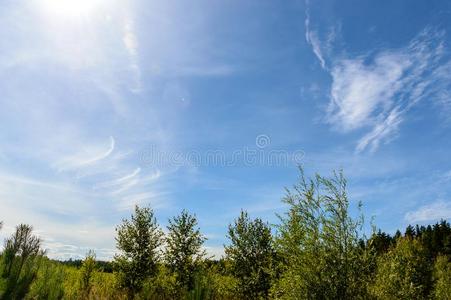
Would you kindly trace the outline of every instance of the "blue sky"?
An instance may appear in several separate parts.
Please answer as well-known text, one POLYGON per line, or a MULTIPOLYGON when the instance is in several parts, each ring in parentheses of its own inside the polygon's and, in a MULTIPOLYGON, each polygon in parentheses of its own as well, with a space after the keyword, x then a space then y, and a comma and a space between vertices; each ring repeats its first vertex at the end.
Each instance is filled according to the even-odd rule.
POLYGON ((307 173, 330 174, 331 170, 342 168, 349 179, 349 191, 352 207, 362 200, 367 218, 374 216, 378 226, 390 233, 411 223, 428 223, 451 217, 451 170, 449 149, 451 145, 451 6, 447 1, 206 1, 82 0, 2 0, 0 8, 0 187, 1 219, 5 222, 0 237, 8 236, 19 222, 30 223, 44 240, 50 256, 60 258, 83 256, 88 249, 95 249, 99 258, 110 258, 114 252, 114 228, 122 218, 129 216, 134 204, 149 205, 154 208, 161 224, 184 208, 198 215, 201 228, 208 238, 206 246, 210 254, 221 255, 227 225, 244 209, 271 222, 276 222, 275 213, 285 209, 280 201, 286 187, 295 183, 298 176, 296 164, 303 164, 307 173))

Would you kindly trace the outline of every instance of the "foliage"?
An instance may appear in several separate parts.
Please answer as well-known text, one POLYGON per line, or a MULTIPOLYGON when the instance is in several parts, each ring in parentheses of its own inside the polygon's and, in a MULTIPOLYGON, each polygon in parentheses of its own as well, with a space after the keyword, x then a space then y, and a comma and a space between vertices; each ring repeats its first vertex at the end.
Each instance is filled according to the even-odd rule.
POLYGON ((79 299, 126 299, 128 296, 121 288, 117 286, 114 274, 97 271, 93 272, 90 280, 91 286, 89 294, 83 293, 83 291, 80 287, 80 281, 83 276, 82 269, 60 264, 65 268, 64 295, 64 299, 78 300, 79 299))
POLYGON ((95 274, 97 266, 95 252, 91 249, 86 255, 85 259, 83 261, 80 271, 80 290, 82 297, 83 298, 87 298, 90 293, 92 287, 92 283, 93 277, 95 274))
POLYGON ((194 288, 194 281, 196 273, 199 271, 200 264, 205 255, 205 251, 201 248, 206 239, 201 233, 199 228, 197 219, 194 215, 190 215, 186 210, 183 210, 180 215, 169 220, 168 233, 166 240, 166 244, 165 261, 169 269, 176 277, 179 291, 188 291, 194 288))
POLYGON ((127 289, 131 296, 140 291, 145 279, 156 275, 157 265, 160 256, 158 250, 162 243, 162 238, 163 234, 156 221, 153 211, 149 208, 140 208, 136 205, 135 211, 130 220, 123 220, 123 223, 117 227, 117 238, 116 236, 117 247, 120 253, 114 257, 114 262, 119 285, 127 289))
POLYGON ((388 251, 389 248, 395 243, 395 239, 393 238, 388 234, 380 230, 376 233, 373 233, 373 234, 368 242, 368 246, 369 244, 379 256, 380 255, 388 251))
POLYGON ((451 227, 449 223, 442 219, 442 221, 433 225, 423 226, 416 226, 415 237, 419 239, 426 249, 428 257, 433 259, 439 255, 451 255, 451 227))
POLYGON ((171 273, 166 266, 160 264, 158 268, 158 276, 147 280, 144 285, 142 290, 139 295, 139 298, 146 299, 175 299, 177 295, 177 282, 175 274, 171 273))
POLYGON ((230 245, 225 247, 225 251, 227 258, 232 262, 232 274, 238 280, 237 291, 242 298, 251 299, 267 298, 271 283, 271 277, 273 260, 275 256, 275 250, 273 246, 270 226, 258 218, 252 221, 246 212, 242 211, 240 215, 235 221, 233 225, 229 225, 228 234, 230 245))
POLYGON ((211 289, 212 291, 211 299, 236 299, 237 297, 236 291, 237 291, 238 280, 234 276, 221 273, 214 269, 208 271, 205 275, 207 279, 205 281, 211 289))
POLYGON ((433 294, 435 299, 440 300, 444 300, 451 299, 451 265, 450 258, 446 256, 439 256, 436 261, 434 267, 434 271, 435 283, 434 290, 433 294))
POLYGON ((41 266, 38 272, 35 280, 31 286, 30 291, 27 295, 26 299, 44 299, 53 300, 62 299, 64 295, 64 282, 66 278, 66 274, 64 266, 57 262, 51 261, 47 258, 43 258, 41 262, 41 266))
MULTIPOLYGON (((96 264, 99 270, 100 271, 108 273, 113 273, 113 263, 110 261, 96 260, 96 264)), ((83 260, 81 259, 74 259, 70 258, 69 260, 60 261, 60 263, 67 266, 71 266, 79 268, 82 266, 83 262, 83 260)))
POLYGON ((282 199, 288 206, 286 213, 280 216, 280 223, 274 227, 274 238, 270 226, 259 218, 251 219, 244 210, 228 229, 229 244, 225 248, 226 256, 218 260, 206 257, 203 248, 205 237, 201 234, 196 217, 185 211, 169 221, 168 232, 165 239, 151 208, 136 208, 130 220, 125 220, 117 228, 117 247, 119 251, 113 262, 97 261, 93 251, 89 251, 84 260, 55 261, 47 258, 41 248, 41 240, 33 234, 31 226, 22 224, 16 227, 14 234, 5 240, 5 245, 0 257, 0 299, 65 299, 69 300, 130 299, 166 300, 181 299, 229 300, 236 299, 451 299, 451 225, 445 220, 427 226, 409 225, 402 234, 399 229, 393 236, 374 229, 369 240, 362 233, 363 217, 355 218, 350 217, 345 178, 340 172, 331 178, 317 176, 307 181, 301 169, 301 179, 282 199))
POLYGON ((5 287, 1 298, 10 299, 23 299, 28 292, 32 283, 36 278, 41 262, 44 253, 41 249, 41 240, 32 233, 33 229, 31 226, 25 224, 21 224, 16 227, 16 231, 10 238, 6 239, 3 254, 3 264, 2 277, 5 287))
POLYGON ((299 183, 291 190, 287 190, 287 195, 283 200, 289 207, 288 212, 280 217, 281 224, 278 226, 277 247, 282 259, 281 274, 280 278, 272 288, 273 297, 284 299, 342 299, 365 298, 366 294, 365 282, 368 272, 368 261, 370 257, 360 245, 362 218, 355 220, 349 216, 348 208, 349 204, 346 192, 346 181, 342 173, 335 173, 333 178, 325 178, 318 175, 313 179, 307 181, 301 168, 301 177, 299 183))
POLYGON ((413 239, 409 234, 403 238, 398 239, 396 246, 380 257, 378 259, 378 264, 377 271, 375 275, 375 281, 372 290, 373 294, 378 298, 385 299, 423 299, 427 298, 431 283, 431 264, 426 255, 425 249, 418 239, 413 239))

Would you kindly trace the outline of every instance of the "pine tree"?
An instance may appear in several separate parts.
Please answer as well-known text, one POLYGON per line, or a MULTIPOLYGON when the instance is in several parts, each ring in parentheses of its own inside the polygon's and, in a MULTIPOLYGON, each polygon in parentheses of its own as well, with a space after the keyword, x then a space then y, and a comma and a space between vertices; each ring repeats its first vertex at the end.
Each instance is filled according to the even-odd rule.
POLYGON ((2 299, 23 299, 28 292, 33 281, 36 277, 44 252, 41 248, 41 242, 40 238, 34 235, 32 226, 24 224, 21 224, 16 227, 16 231, 10 238, 6 239, 3 255, 3 265, 2 278, 4 278, 6 282, 4 293, 1 295, 2 299))
POLYGON ((404 235, 407 237, 413 238, 414 236, 415 238, 415 230, 413 226, 412 225, 408 225, 407 227, 404 235))
POLYGON ((393 243, 393 238, 388 234, 380 230, 375 234, 373 234, 373 235, 369 241, 370 246, 373 247, 377 254, 380 255, 388 251, 388 250, 393 243))

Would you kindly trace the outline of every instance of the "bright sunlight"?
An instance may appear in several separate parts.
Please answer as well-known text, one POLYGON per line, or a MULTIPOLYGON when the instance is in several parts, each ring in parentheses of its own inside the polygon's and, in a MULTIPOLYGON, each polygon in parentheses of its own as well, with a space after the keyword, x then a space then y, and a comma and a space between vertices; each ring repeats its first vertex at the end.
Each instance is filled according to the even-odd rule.
POLYGON ((42 7, 46 12, 62 17, 79 17, 88 15, 92 13, 97 8, 102 4, 103 0, 41 0, 40 3, 42 7))

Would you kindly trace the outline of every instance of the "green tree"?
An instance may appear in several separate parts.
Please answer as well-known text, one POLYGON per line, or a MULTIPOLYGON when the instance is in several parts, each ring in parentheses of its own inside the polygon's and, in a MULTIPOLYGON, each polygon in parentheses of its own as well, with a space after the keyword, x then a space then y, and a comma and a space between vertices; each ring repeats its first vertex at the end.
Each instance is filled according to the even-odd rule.
POLYGON ((392 245, 394 240, 391 236, 380 230, 378 232, 373 234, 368 242, 374 249, 378 256, 379 255, 380 255, 388 251, 388 250, 392 245))
POLYGON ((405 234, 403 234, 407 237, 408 237, 412 238, 416 236, 416 231, 412 225, 408 225, 406 228, 405 234))
POLYGON ((41 260, 41 265, 37 274, 36 278, 33 282, 31 286, 30 290, 27 294, 26 299, 37 299, 58 300, 63 298, 64 294, 64 282, 66 279, 66 274, 64 266, 58 262, 52 261, 45 257, 41 260))
POLYGON ((271 283, 272 265, 275 254, 270 227, 259 218, 251 220, 246 211, 241 211, 240 215, 235 221, 233 225, 229 225, 228 232, 228 237, 230 241, 230 245, 225 247, 226 258, 232 262, 232 273, 238 280, 238 292, 241 297, 247 299, 252 299, 267 298, 271 283))
POLYGON ((33 229, 31 225, 21 224, 16 227, 16 231, 10 238, 6 239, 3 254, 3 264, 2 277, 5 284, 5 290, 1 296, 4 299, 23 299, 28 292, 37 275, 44 252, 41 249, 41 240, 33 234, 33 229))
POLYGON ((372 254, 367 252, 361 242, 364 238, 362 233, 363 217, 354 220, 348 213, 349 202, 346 191, 346 181, 341 171, 331 178, 327 178, 317 175, 312 179, 307 180, 301 167, 299 181, 292 190, 287 189, 287 193, 283 201, 289 206, 288 210, 284 215, 280 215, 280 223, 276 240, 277 249, 282 259, 281 276, 272 288, 272 293, 275 298, 286 299, 355 299, 366 297, 366 282, 369 276, 371 268, 372 254))
POLYGON ((180 215, 169 220, 168 233, 166 240, 166 245, 165 260, 170 271, 175 274, 179 290, 182 291, 188 291, 194 288, 194 282, 196 274, 205 255, 205 250, 202 249, 202 245, 206 239, 201 233, 198 227, 198 222, 195 215, 191 215, 185 210, 183 210, 180 215))
POLYGON ((434 276, 435 282, 434 287, 434 291, 433 293, 434 299, 441 300, 447 300, 451 299, 451 265, 450 258, 446 256, 439 256, 436 260, 434 267, 434 276))
POLYGON ((414 239, 409 236, 398 239, 395 247, 391 249, 385 254, 378 258, 377 267, 374 284, 372 288, 372 292, 377 298, 384 299, 424 299, 428 297, 428 293, 431 285, 431 263, 427 257, 426 250, 418 239, 414 239))
POLYGON ((130 297, 141 290, 144 280, 148 278, 156 276, 157 266, 160 257, 159 248, 162 244, 162 231, 158 225, 153 212, 150 208, 140 208, 136 205, 134 213, 129 220, 124 219, 122 224, 116 228, 117 234, 116 240, 118 249, 120 253, 114 257, 114 265, 117 272, 118 279, 120 286, 128 290, 130 297))
POLYGON ((92 284, 93 276, 94 276, 97 269, 97 265, 95 252, 91 249, 86 255, 84 260, 80 269, 80 287, 81 297, 82 299, 86 299, 89 295, 92 287, 93 282, 92 284))

